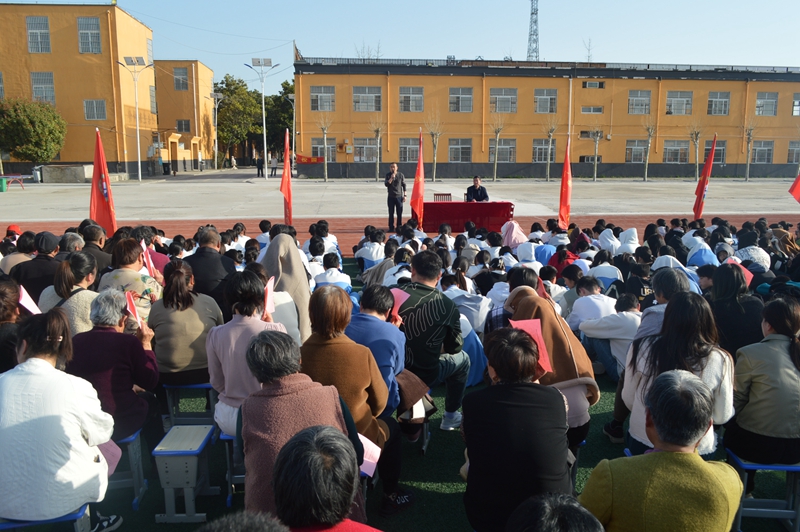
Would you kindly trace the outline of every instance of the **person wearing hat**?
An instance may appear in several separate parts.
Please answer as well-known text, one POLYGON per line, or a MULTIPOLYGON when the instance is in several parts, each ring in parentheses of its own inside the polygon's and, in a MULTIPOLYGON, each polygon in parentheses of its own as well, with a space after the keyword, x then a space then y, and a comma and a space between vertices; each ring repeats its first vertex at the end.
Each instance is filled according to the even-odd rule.
POLYGON ((0 272, 8 275, 13 267, 22 262, 26 262, 31 260, 35 251, 34 241, 36 235, 31 231, 24 231, 16 240, 16 251, 7 255, 0 260, 0 272))
POLYGON ((33 300, 37 302, 44 289, 53 284, 55 274, 60 263, 54 259, 59 250, 59 239, 52 233, 46 231, 36 234, 34 243, 37 254, 35 258, 29 261, 18 264, 12 268, 9 274, 12 279, 25 288, 33 300))
POLYGON ((8 238, 12 240, 12 242, 16 242, 17 239, 22 233, 20 226, 16 224, 12 224, 7 227, 5 238, 8 238))

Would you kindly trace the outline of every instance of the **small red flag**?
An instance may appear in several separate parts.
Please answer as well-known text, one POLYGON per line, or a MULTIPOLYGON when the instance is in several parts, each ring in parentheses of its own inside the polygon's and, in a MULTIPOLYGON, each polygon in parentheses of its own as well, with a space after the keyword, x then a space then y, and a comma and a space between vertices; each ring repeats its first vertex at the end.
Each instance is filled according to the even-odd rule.
POLYGON ((284 197, 284 223, 288 225, 293 225, 292 210, 291 168, 291 157, 289 135, 289 131, 287 127, 285 135, 284 163, 280 191, 284 197))
POLYGON ((700 219, 702 216, 705 198, 707 193, 715 152, 717 136, 715 134, 709 154, 705 161, 701 176, 698 183, 695 193, 696 199, 693 207, 693 211, 695 220, 700 219))
POLYGON ((419 230, 423 231, 424 205, 424 200, 425 178, 423 158, 423 143, 422 128, 420 128, 419 143, 419 154, 414 183, 410 204, 412 209, 412 213, 416 215, 419 230))
POLYGON ((568 229, 570 217, 572 184, 572 176, 570 158, 570 139, 568 135, 565 156, 562 174, 559 209, 558 226, 564 230, 568 229))
POLYGON ((789 192, 795 199, 796 201, 800 202, 800 173, 798 175, 791 187, 790 186, 789 192))
POLYGON ((99 130, 100 129, 96 128, 96 141, 92 182, 90 199, 89 218, 95 220, 99 225, 105 229, 108 236, 110 237, 117 231, 117 225, 113 199, 104 151, 99 130))

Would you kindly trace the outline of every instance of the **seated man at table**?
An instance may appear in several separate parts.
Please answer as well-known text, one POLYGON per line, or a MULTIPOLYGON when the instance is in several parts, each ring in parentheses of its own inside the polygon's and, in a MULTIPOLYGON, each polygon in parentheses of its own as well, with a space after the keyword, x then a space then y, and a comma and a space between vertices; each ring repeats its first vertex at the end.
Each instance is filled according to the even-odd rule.
POLYGON ((489 200, 488 194, 485 188, 481 184, 481 179, 479 176, 475 176, 473 180, 473 186, 469 187, 467 190, 466 202, 488 202, 489 200))

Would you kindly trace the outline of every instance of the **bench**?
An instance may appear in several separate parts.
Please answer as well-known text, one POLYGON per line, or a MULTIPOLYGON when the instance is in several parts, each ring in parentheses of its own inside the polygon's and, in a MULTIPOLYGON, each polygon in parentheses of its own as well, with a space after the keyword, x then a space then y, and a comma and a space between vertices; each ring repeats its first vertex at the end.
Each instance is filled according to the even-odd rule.
POLYGON ((47 520, 37 521, 28 521, 6 520, 0 518, 0 531, 18 529, 64 522, 74 522, 74 532, 90 532, 91 528, 89 512, 89 505, 85 504, 79 509, 69 514, 59 517, 47 520))
POLYGON ((132 435, 124 439, 115 442, 118 446, 124 447, 127 452, 130 469, 129 471, 118 471, 112 474, 108 483, 108 489, 133 488, 134 496, 132 504, 134 511, 138 511, 141 499, 148 488, 148 483, 144 476, 143 470, 140 429, 132 435))
POLYGON ((234 436, 222 432, 218 438, 225 443, 226 460, 227 470, 226 477, 228 493, 226 500, 226 505, 229 509, 232 505, 232 499, 235 492, 235 485, 240 484, 244 484, 245 480, 245 474, 234 474, 233 454, 234 436))
POLYGON ((209 382, 204 384, 182 385, 163 385, 167 398, 168 410, 171 426, 182 425, 201 425, 214 424, 214 406, 217 400, 218 395, 209 382), (205 390, 209 395, 210 409, 203 412, 181 412, 180 407, 180 396, 181 390, 205 390))
POLYGON ((732 450, 725 448, 729 458, 728 463, 735 468, 742 478, 743 486, 747 485, 748 476, 759 470, 772 471, 781 471, 786 473, 786 490, 784 499, 748 499, 744 492, 733 526, 733 530, 737 531, 741 530, 741 517, 750 517, 780 519, 788 530, 800 532, 800 464, 787 465, 779 464, 759 464, 741 459, 732 450))
POLYGON ((19 174, 8 174, 6 175, 0 175, 0 192, 6 192, 12 183, 18 183, 24 191, 23 176, 19 174))
POLYGON ((208 451, 208 444, 215 430, 214 425, 179 425, 172 427, 152 453, 155 458, 162 487, 165 493, 166 514, 155 515, 155 523, 197 523, 206 521, 206 513, 196 513, 195 502, 196 496, 220 495, 220 488, 209 486, 208 451), (182 514, 176 513, 175 490, 183 490, 186 511, 182 514))

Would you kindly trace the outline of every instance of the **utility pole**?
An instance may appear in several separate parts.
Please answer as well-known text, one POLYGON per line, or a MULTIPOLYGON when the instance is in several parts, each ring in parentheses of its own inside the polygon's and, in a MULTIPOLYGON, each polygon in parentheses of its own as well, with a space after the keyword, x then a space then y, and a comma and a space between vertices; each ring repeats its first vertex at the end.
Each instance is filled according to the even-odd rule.
POLYGON ((539 40, 538 17, 538 0, 531 0, 531 8, 527 57, 527 61, 539 62, 539 40))
MULTIPOLYGON (((249 68, 258 74, 261 84, 262 125, 263 147, 263 154, 265 158, 267 152, 265 110, 265 104, 264 83, 265 77, 264 66, 269 67, 266 73, 280 65, 278 64, 273 66, 271 58, 252 58, 252 66, 245 63, 245 66, 249 68), (256 66, 260 67, 260 71, 255 69, 256 66)), ((264 172, 265 181, 267 180, 268 172, 264 172)))
POLYGON ((214 120, 215 135, 214 144, 214 167, 216 171, 218 168, 218 129, 217 125, 218 117, 218 112, 220 101, 224 98, 224 94, 220 93, 212 92, 209 98, 214 100, 214 105, 215 109, 214 120))
POLYGON ((137 152, 137 170, 138 180, 141 184, 142 177, 141 172, 141 158, 140 135, 139 99, 138 86, 138 80, 141 73, 148 68, 153 67, 154 63, 146 64, 144 57, 135 57, 128 56, 124 57, 125 63, 116 61, 131 74, 134 82, 135 100, 136 130, 137 152), (139 70, 136 68, 141 65, 143 68, 139 70), (133 67, 133 70, 129 69, 128 66, 133 67))

